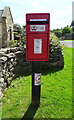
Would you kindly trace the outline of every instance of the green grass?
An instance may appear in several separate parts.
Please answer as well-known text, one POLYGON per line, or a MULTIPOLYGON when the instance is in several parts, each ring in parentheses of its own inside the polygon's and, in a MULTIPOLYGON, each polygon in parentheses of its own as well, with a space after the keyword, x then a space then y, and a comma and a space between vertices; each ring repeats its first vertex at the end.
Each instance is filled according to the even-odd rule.
POLYGON ((64 68, 61 70, 54 72, 54 70, 43 71, 42 73, 41 82, 41 98, 40 103, 41 101, 40 107, 36 108, 34 106, 30 105, 31 101, 31 75, 18 78, 14 80, 9 88, 4 91, 4 96, 2 100, 3 107, 2 108, 2 117, 5 118, 13 118, 18 118, 18 120, 20 120, 24 115, 24 118, 44 118, 71 118, 72 116, 72 49, 74 52, 74 49, 72 48, 63 47, 64 55, 64 68))
POLYGON ((74 40, 63 40, 66 41, 74 41, 74 40))

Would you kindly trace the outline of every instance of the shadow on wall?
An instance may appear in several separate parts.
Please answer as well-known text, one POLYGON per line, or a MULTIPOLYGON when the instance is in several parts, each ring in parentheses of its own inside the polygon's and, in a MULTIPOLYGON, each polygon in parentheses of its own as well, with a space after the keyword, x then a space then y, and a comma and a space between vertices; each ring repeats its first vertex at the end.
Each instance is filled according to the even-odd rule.
MULTIPOLYGON (((53 53, 51 50, 50 52, 49 61, 44 61, 40 62, 42 63, 42 71, 45 71, 43 70, 47 71, 49 71, 45 73, 51 72, 49 73, 53 73, 60 70, 64 68, 64 58, 62 52, 62 48, 61 47, 59 48, 53 48, 53 53)), ((16 55, 17 63, 17 64, 14 70, 15 78, 19 77, 20 76, 27 76, 32 74, 32 61, 26 61, 26 57, 25 50, 21 53, 19 52, 18 51, 16 55)))
MULTIPOLYGON (((15 78, 22 76, 25 76, 32 75, 32 62, 26 62, 28 61, 24 62, 25 63, 21 65, 21 69, 20 66, 17 65, 14 70, 15 76, 15 78)), ((50 73, 50 74, 61 70, 64 68, 64 63, 60 66, 55 63, 56 64, 55 67, 53 62, 53 66, 50 66, 50 62, 48 61, 46 62, 42 62, 41 67, 42 75, 46 75, 50 73)))

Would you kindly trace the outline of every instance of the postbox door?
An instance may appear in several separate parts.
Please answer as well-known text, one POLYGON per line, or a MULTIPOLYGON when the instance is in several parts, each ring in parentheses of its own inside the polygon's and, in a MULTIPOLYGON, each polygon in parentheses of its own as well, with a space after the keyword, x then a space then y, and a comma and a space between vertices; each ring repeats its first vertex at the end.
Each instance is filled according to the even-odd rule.
POLYGON ((26 55, 28 59, 28 61, 33 60, 33 61, 37 60, 41 61, 40 60, 42 61, 47 60, 49 56, 48 57, 48 53, 49 49, 48 51, 49 47, 49 43, 47 42, 50 42, 46 39, 50 39, 49 38, 48 34, 44 33, 46 34, 32 34, 28 33, 27 38, 27 53, 26 54, 28 55, 26 55))

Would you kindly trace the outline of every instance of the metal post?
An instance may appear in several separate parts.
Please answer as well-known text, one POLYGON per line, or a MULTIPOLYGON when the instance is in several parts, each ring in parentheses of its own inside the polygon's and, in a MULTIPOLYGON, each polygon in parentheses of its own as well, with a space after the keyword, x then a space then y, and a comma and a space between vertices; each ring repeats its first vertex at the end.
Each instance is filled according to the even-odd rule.
MULTIPOLYGON (((33 61, 32 64, 32 104, 36 106, 39 106, 40 102, 40 95, 41 87, 41 83, 39 83, 38 86, 35 82, 35 75, 39 74, 37 75, 41 74, 41 62, 39 61, 33 61)), ((40 81, 40 78, 39 79, 40 81)))

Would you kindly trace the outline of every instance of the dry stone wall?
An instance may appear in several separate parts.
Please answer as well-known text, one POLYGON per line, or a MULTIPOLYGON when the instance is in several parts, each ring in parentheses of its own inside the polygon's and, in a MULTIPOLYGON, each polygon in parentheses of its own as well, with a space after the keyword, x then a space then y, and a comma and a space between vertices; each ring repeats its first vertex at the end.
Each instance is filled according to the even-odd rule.
POLYGON ((0 49, 2 46, 2 23, 0 23, 0 49))
MULTIPOLYGON (((31 75, 31 71, 32 65, 31 67, 31 62, 27 62, 26 59, 26 53, 25 55, 26 48, 15 47, 13 48, 1 48, 0 51, 0 88, 2 91, 11 84, 12 80, 16 77, 24 75, 30 72, 31 75)), ((64 64, 63 56, 61 47, 56 47, 54 48, 51 42, 50 53, 50 57, 49 61, 45 62, 42 62, 42 68, 45 69, 56 68, 63 68, 64 64)))
MULTIPOLYGON (((20 57, 21 53, 23 58, 24 56, 24 50, 20 49, 22 48, 17 47, 15 48, 7 48, 3 49, 3 47, 0 51, 0 86, 2 90, 3 90, 10 85, 10 84, 12 80, 15 76, 16 74, 15 72, 15 67, 18 69, 21 69, 17 67, 19 66, 16 65, 18 65, 18 61, 22 59, 20 57), (19 54, 19 59, 18 57, 19 54)), ((16 71, 17 72, 19 71, 16 70, 16 71)), ((19 74, 18 72, 17 75, 18 74, 19 74)))

